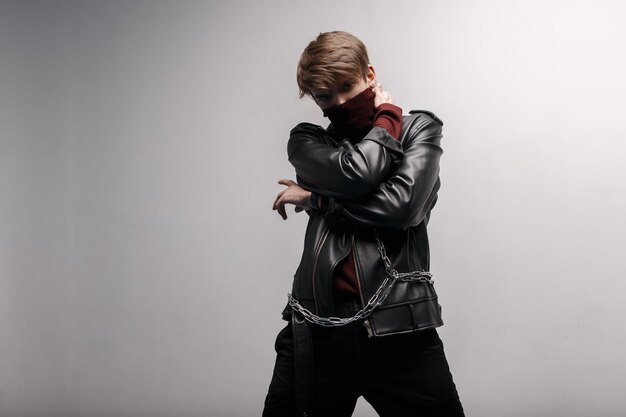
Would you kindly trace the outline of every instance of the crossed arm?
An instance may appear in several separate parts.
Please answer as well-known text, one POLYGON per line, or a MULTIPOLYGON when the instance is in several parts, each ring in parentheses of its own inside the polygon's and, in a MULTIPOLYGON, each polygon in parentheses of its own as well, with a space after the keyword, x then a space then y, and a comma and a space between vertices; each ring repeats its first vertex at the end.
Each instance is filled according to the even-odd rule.
POLYGON ((359 143, 353 144, 347 140, 342 141, 337 148, 324 140, 329 138, 319 131, 320 127, 306 123, 302 123, 292 129, 287 147, 289 161, 295 167, 298 181, 303 188, 336 198, 347 199, 356 199, 372 193, 377 187, 393 166, 397 164, 403 157, 403 150, 398 140, 393 137, 382 127, 374 126, 359 143))
POLYGON ((316 198, 317 193, 330 203, 325 215, 335 217, 340 221, 374 227, 383 227, 403 229, 420 223, 436 201, 439 184, 439 162, 442 151, 440 144, 442 136, 440 124, 428 117, 422 117, 415 120, 416 126, 414 135, 405 141, 404 155, 397 168, 390 173, 392 165, 380 164, 387 171, 366 174, 360 177, 351 176, 348 181, 334 177, 341 171, 341 167, 330 168, 317 176, 314 170, 305 171, 312 166, 308 162, 332 165, 327 161, 318 161, 319 155, 305 153, 290 159, 295 168, 300 185, 290 180, 280 180, 279 183, 288 186, 276 196, 273 207, 286 220, 285 204, 295 204, 296 212, 317 207, 310 198, 316 198), (367 181, 367 184, 356 187, 357 191, 352 188, 358 181, 367 181), (379 182, 373 185, 380 178, 379 182))
POLYGON ((403 156, 402 145, 384 128, 374 126, 358 144, 353 144, 346 139, 337 145, 331 144, 328 134, 321 127, 308 123, 300 123, 290 133, 287 149, 289 160, 296 169, 297 183, 291 180, 282 179, 277 182, 288 187, 277 195, 272 207, 286 220, 285 204, 294 204, 296 213, 306 209, 319 208, 316 200, 317 194, 345 200, 361 198, 373 192, 388 173, 393 165, 397 165, 403 156))

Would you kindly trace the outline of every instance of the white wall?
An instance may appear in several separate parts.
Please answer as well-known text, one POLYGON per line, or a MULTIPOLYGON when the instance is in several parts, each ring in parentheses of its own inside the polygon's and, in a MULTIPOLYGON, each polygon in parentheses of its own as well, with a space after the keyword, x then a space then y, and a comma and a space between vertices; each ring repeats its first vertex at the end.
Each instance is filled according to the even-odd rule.
MULTIPOLYGON (((298 2, 1 1, 0 9, 0 416, 259 416, 272 372, 275 334, 284 324, 279 317, 301 254, 306 215, 291 214, 286 223, 270 208, 282 178, 294 178, 285 147, 289 129, 299 121, 326 122, 312 102, 298 99, 294 71, 300 52, 321 31, 341 29, 354 33, 366 43, 381 82, 404 110, 428 108, 445 120, 440 198, 431 220, 432 266, 447 323, 440 331, 467 416, 624 416, 626 401, 620 390, 626 365, 623 330, 626 222, 625 127, 622 112, 626 109, 625 4, 618 1, 479 1, 298 2)), ((354 416, 375 416, 370 406, 361 401, 354 416)))

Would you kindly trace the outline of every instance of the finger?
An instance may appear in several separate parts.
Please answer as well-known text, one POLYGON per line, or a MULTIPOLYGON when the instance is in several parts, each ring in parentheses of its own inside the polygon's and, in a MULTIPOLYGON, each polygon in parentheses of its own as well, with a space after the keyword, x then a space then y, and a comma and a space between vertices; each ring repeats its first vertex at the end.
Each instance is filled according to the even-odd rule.
POLYGON ((277 205, 280 204, 284 205, 289 204, 294 204, 294 206, 297 202, 292 194, 293 193, 289 193, 285 192, 280 198, 277 203, 277 205))
POLYGON ((285 205, 283 204, 279 204, 278 209, 279 214, 280 214, 284 221, 285 220, 287 219, 287 214, 285 209, 285 205))
POLYGON ((285 219, 286 221, 286 215, 283 214, 279 212, 278 213, 284 221, 285 219))
POLYGON ((281 193, 280 191, 274 201, 273 205, 273 209, 275 210, 277 206, 277 203, 282 196, 286 190, 282 190, 281 193))
POLYGON ((282 196, 278 195, 273 205, 274 209, 278 210, 280 214, 280 212, 281 197, 282 196))
POLYGON ((285 206, 286 203, 282 197, 277 201, 276 205, 278 213, 284 218, 282 219, 286 219, 287 216, 285 206))
POLYGON ((295 208, 295 212, 298 213, 304 210, 305 209, 301 206, 296 206, 295 208))
POLYGON ((295 183, 295 182, 291 180, 287 179, 281 179, 277 182, 280 184, 288 186, 296 184, 295 183))

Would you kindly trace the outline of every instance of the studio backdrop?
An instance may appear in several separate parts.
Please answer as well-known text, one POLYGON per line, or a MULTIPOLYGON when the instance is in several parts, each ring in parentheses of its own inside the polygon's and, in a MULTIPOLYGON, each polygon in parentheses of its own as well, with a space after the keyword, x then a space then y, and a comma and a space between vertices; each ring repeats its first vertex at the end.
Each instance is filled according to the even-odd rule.
MULTIPOLYGON (((364 40, 379 80, 406 114, 413 109, 429 109, 444 121, 439 199, 430 219, 431 265, 446 324, 439 330, 466 414, 484 417, 626 416, 625 376, 626 212, 626 80, 626 4, 620 1, 192 1, 8 1, 0 1, 0 415, 4 417, 259 416, 274 364, 274 339, 285 323, 280 317, 302 251, 307 215, 289 210, 286 222, 271 209, 281 178, 295 178, 285 150, 290 129, 302 120, 326 126, 328 122, 311 100, 298 98, 295 71, 300 52, 322 31, 345 30, 364 40)), ((361 399, 354 416, 375 416, 370 406, 361 399)))

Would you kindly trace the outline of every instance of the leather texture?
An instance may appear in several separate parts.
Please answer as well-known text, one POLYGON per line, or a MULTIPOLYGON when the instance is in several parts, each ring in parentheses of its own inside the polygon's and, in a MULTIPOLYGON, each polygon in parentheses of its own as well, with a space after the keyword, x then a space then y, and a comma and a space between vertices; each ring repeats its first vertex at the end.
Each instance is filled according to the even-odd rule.
MULTIPOLYGON (((432 112, 415 110, 403 116, 401 137, 396 141, 384 128, 373 127, 364 139, 355 145, 334 135, 332 124, 326 129, 310 123, 301 123, 292 129, 288 144, 288 158, 295 168, 297 181, 303 188, 329 197, 328 211, 307 210, 309 217, 301 260, 294 277, 292 294, 306 308, 321 316, 333 316, 333 270, 353 249, 361 300, 364 305, 374 294, 386 276, 373 232, 375 227, 384 243, 393 267, 400 272, 429 270, 429 250, 427 226, 440 187, 439 164, 441 155, 442 123, 432 112)), ((441 309, 434 286, 418 282, 397 282, 385 302, 375 310, 365 324, 372 336, 382 336, 442 326, 441 309)), ((284 319, 288 320, 292 310, 287 306, 283 312, 284 319)))

